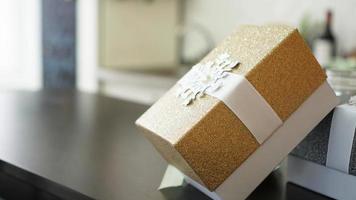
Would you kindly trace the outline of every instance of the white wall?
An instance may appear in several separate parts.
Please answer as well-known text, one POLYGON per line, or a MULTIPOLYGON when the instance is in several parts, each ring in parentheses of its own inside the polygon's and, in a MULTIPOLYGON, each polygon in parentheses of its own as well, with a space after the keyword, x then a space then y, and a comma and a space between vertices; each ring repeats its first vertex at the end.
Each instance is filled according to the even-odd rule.
POLYGON ((98 12, 98 0, 78 0, 77 3, 77 51, 76 49, 77 57, 77 88, 82 91, 91 92, 95 92, 97 89, 97 79, 98 57, 98 46, 97 42, 98 36, 98 26, 97 22, 98 12))
MULTIPOLYGON (((186 20, 188 24, 197 23, 206 27, 211 33, 216 42, 220 41, 236 27, 241 24, 261 24, 271 22, 280 22, 287 23, 291 25, 298 26, 301 18, 308 12, 314 19, 324 20, 325 13, 328 8, 332 8, 334 15, 334 20, 333 29, 339 43, 339 47, 342 51, 349 50, 356 48, 356 0, 217 0, 187 0, 187 9, 186 20)), ((186 48, 197 48, 203 44, 197 44, 191 40, 186 48)))
POLYGON ((28 0, 24 1, 20 0, 2 0, 0 3, 0 79, 0 90, 17 89, 23 89, 36 90, 41 88, 42 83, 41 52, 41 33, 40 0, 28 0))

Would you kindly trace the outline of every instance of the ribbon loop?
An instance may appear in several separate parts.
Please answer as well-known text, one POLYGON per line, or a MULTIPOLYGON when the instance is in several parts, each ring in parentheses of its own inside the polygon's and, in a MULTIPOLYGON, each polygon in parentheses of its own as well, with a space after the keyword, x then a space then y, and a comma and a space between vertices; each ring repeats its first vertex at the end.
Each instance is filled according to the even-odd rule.
POLYGON ((331 124, 327 155, 326 166, 349 174, 349 169, 350 159, 354 137, 356 125, 356 118, 354 113, 356 112, 356 107, 354 106, 345 104, 345 105, 338 106, 335 108, 331 124), (353 108, 353 112, 349 111, 353 108))

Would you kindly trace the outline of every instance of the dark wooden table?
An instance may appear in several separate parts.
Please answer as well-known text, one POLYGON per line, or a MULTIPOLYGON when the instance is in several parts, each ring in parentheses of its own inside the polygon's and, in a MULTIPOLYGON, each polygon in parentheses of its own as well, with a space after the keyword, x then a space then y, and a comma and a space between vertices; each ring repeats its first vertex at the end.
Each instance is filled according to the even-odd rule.
MULTIPOLYGON (((135 119, 146 110, 147 106, 117 100, 97 95, 88 94, 72 91, 42 91, 40 92, 4 92, 0 94, 0 196, 8 200, 55 199, 61 199, 146 200, 209 200, 204 195, 189 185, 157 191, 157 189, 167 165, 146 139, 139 132, 134 125, 135 119)), ((250 195, 249 199, 278 200, 305 199, 322 200, 327 198, 292 184, 287 184, 285 178, 285 168, 283 163, 282 167, 274 172, 250 195)))

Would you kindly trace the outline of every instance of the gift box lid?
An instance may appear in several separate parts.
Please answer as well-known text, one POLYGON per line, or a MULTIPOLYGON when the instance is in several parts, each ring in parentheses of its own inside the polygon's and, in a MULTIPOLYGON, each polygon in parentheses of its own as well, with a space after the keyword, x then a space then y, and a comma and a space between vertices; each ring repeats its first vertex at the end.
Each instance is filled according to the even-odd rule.
MULTIPOLYGON (((356 176, 356 141, 355 137, 356 133, 356 100, 353 104, 350 100, 350 104, 343 104, 338 106, 327 115, 308 135, 291 153, 293 155, 306 160, 346 173, 356 176)), ((356 97, 354 97, 355 101, 356 97)))
MULTIPOLYGON (((215 189, 228 177, 267 139, 268 135, 261 140, 256 137, 242 120, 235 114, 231 108, 218 98, 203 94, 201 98, 192 98, 186 105, 182 105, 186 99, 177 97, 176 93, 181 89, 179 82, 174 86, 136 121, 137 126, 141 128, 144 134, 168 162, 176 167, 185 174, 206 187, 211 191, 215 189)), ((203 69, 220 62, 222 57, 227 58, 226 63, 237 65, 231 67, 231 73, 238 75, 246 79, 270 107, 282 124, 327 78, 306 44, 296 29, 285 25, 267 25, 265 26, 242 26, 229 36, 200 62, 199 67, 203 69)), ((258 118, 259 112, 251 107, 239 106, 248 113, 250 109, 252 114, 258 118)), ((248 98, 251 96, 243 94, 239 95, 248 98)), ((254 125, 258 126, 259 121, 255 120, 254 125)), ((189 77, 194 79, 194 75, 189 77)))

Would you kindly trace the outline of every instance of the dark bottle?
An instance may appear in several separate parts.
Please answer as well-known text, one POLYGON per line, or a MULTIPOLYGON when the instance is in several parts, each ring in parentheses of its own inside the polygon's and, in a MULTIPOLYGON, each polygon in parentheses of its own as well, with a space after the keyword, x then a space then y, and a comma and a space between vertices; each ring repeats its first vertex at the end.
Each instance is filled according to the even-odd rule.
POLYGON ((323 67, 327 67, 334 56, 335 58, 336 52, 336 43, 335 38, 333 34, 331 26, 332 26, 332 13, 329 9, 327 12, 326 19, 325 27, 323 33, 318 37, 314 40, 313 46, 313 50, 314 54, 318 61, 323 67))

